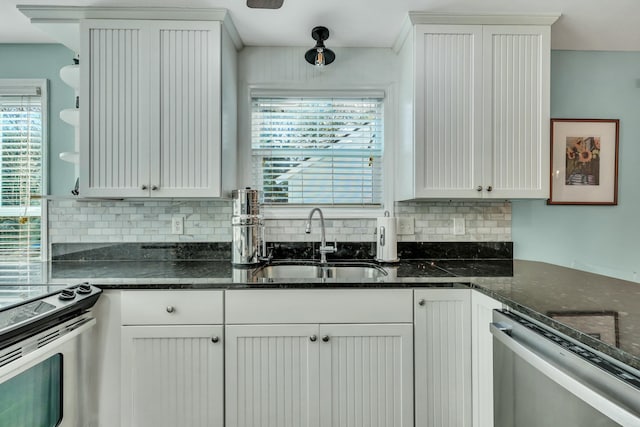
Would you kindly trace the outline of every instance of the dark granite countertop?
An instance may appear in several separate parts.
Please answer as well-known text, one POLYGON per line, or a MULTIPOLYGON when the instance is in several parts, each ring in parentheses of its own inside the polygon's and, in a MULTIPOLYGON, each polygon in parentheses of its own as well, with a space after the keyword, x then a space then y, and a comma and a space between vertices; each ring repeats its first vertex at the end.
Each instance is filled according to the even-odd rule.
MULTIPOLYGON (((250 271, 233 268, 228 261, 56 261, 43 266, 48 272, 48 285, 43 285, 43 292, 50 289, 51 284, 74 283, 86 280, 105 289, 159 289, 212 288, 216 289, 306 287, 342 288, 349 287, 474 287, 515 310, 535 318, 622 362, 640 370, 640 284, 598 275, 545 263, 514 260, 497 259, 493 260, 417 260, 405 261, 395 266, 387 266, 388 275, 381 279, 365 279, 346 281, 319 279, 313 280, 305 279, 254 283, 246 278, 250 271)), ((31 283, 22 283, 34 289, 38 285, 31 283)))
POLYGON ((530 316, 612 357, 640 370, 640 283, 632 282, 540 262, 514 260, 514 275, 510 278, 501 278, 477 277, 470 280, 473 285, 486 294, 504 303, 512 309, 530 316))
MULTIPOLYGON (((151 286, 182 285, 196 284, 227 287, 231 285, 256 284, 252 274, 253 269, 234 268, 229 261, 204 260, 160 261, 155 260, 137 261, 108 261, 92 260, 90 261, 55 261, 50 264, 50 281, 58 283, 69 281, 87 281, 105 288, 131 287, 137 285, 151 286)), ((503 259, 485 260, 409 260, 394 264, 382 265, 387 271, 387 276, 376 279, 341 280, 340 282, 351 286, 381 283, 385 284, 414 283, 418 281, 437 281, 441 278, 456 279, 462 277, 511 277, 513 273, 513 261, 503 259)), ((319 279, 313 282, 317 285, 324 283, 339 283, 336 280, 319 279)))

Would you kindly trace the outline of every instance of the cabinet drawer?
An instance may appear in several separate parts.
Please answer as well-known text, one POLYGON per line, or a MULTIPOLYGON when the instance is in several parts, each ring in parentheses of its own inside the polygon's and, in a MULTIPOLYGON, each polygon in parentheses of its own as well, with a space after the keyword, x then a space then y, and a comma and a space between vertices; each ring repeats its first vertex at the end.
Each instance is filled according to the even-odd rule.
POLYGON ((197 291, 185 290, 175 291, 169 290, 165 291, 137 290, 135 291, 123 291, 121 320, 123 325, 149 325, 153 324, 162 325, 193 324, 223 324, 223 291, 197 291))
POLYGON ((269 324, 306 323, 413 323, 412 295, 413 291, 409 289, 389 289, 313 290, 309 289, 297 290, 288 290, 272 289, 268 290, 239 290, 226 292, 226 324, 269 324))

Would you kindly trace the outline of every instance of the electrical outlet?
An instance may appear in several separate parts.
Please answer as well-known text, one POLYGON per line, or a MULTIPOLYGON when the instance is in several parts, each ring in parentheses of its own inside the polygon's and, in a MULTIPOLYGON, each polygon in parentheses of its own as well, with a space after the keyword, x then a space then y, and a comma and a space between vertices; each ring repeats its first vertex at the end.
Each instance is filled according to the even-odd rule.
POLYGON ((171 221, 171 224, 172 234, 184 234, 184 217, 182 216, 174 216, 171 221))
POLYGON ((461 218, 457 217, 459 218, 453 218, 453 235, 464 235, 465 233, 465 218, 461 218))
POLYGON ((397 220, 397 235, 410 235, 414 234, 414 217, 399 217, 397 220))

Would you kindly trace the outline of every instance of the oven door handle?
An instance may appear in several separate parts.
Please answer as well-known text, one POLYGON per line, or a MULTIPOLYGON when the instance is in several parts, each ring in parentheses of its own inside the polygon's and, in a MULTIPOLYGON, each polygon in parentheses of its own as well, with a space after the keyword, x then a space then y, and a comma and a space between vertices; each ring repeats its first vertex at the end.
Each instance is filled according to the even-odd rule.
POLYGON ((74 324, 74 328, 69 330, 58 338, 47 343, 41 347, 36 349, 1 367, 0 368, 0 383, 5 381, 56 353, 57 349, 66 343, 74 339, 91 328, 96 324, 96 320, 92 317, 84 318, 81 322, 74 324))
POLYGON ((507 324, 500 322, 490 323, 490 331, 494 338, 537 370, 580 399, 621 425, 631 427, 640 425, 640 418, 636 415, 567 373, 561 366, 543 357, 532 349, 511 336, 511 328, 507 324))

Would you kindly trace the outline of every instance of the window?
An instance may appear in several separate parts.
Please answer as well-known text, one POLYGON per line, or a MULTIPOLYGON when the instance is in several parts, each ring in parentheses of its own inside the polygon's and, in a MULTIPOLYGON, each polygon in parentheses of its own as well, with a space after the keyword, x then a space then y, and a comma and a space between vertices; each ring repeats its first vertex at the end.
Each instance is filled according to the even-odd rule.
MULTIPOLYGON (((41 252, 41 221, 42 211, 40 199, 31 196, 40 196, 43 192, 43 85, 34 86, 21 84, 10 80, 0 80, 0 256, 0 260, 7 262, 28 261, 39 260, 41 252)), ((3 277, 10 270, 3 268, 2 273, 3 277)))
POLYGON ((298 205, 303 204, 345 206, 382 206, 383 138, 383 93, 354 97, 319 97, 259 96, 254 93, 252 97, 251 139, 252 147, 252 169, 254 186, 263 191, 263 204, 268 205, 298 205))

